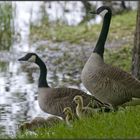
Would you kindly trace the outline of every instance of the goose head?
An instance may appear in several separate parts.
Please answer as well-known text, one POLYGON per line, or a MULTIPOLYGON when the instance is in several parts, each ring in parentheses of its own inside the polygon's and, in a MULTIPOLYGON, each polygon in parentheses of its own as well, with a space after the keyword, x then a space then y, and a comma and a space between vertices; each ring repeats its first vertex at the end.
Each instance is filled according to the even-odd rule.
POLYGON ((18 59, 18 61, 25 61, 32 62, 36 63, 38 58, 37 54, 35 53, 27 53, 26 55, 18 59))
POLYGON ((46 65, 45 64, 41 59, 36 53, 27 53, 26 55, 18 59, 18 61, 25 61, 32 62, 36 64, 40 67, 40 73, 38 86, 39 88, 43 87, 47 87, 48 88, 49 87, 46 79, 47 71, 46 65))
POLYGON ((99 14, 104 17, 107 12, 111 12, 111 9, 107 6, 102 6, 98 8, 95 12, 97 14, 99 14))
POLYGON ((103 6, 99 7, 96 11, 92 11, 89 13, 94 14, 101 15, 103 18, 108 12, 111 13, 111 11, 110 7, 106 6, 103 6))

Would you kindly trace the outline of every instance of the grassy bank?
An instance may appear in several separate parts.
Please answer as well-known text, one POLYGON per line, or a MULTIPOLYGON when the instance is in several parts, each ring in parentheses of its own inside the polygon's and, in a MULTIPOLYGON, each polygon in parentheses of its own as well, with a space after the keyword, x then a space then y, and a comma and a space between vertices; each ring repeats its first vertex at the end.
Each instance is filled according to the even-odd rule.
POLYGON ((98 114, 93 117, 94 118, 88 117, 90 118, 85 118, 82 120, 75 121, 73 124, 73 127, 69 127, 63 124, 57 125, 52 128, 48 129, 43 129, 41 128, 36 131, 36 135, 32 135, 25 133, 21 135, 17 135, 17 138, 136 138, 140 137, 140 132, 139 134, 140 128, 140 106, 136 106, 138 107, 129 107, 124 110, 125 109, 121 109, 117 112, 106 113, 98 115, 98 114))
POLYGON ((1 2, 0 7, 0 50, 9 50, 10 48, 13 43, 14 27, 13 11, 12 7, 12 3, 10 2, 1 2))
MULTIPOLYGON (((45 22, 39 27, 35 26, 31 26, 31 30, 30 37, 33 41, 42 40, 50 40, 58 42, 65 41, 67 41, 71 43, 94 42, 93 41, 97 39, 100 31, 101 29, 102 23, 98 25, 94 25, 88 26, 86 24, 82 24, 77 26, 70 26, 58 24, 50 24, 52 25, 47 24, 47 20, 46 23, 45 22)), ((131 11, 129 12, 124 13, 121 15, 117 15, 112 17, 108 39, 109 41, 118 40, 125 40, 129 41, 133 39, 134 30, 136 22, 136 13, 135 11, 131 11)))
POLYGON ((120 68, 128 72, 131 72, 131 68, 132 56, 132 46, 128 45, 125 45, 120 48, 118 48, 114 49, 116 48, 106 49, 105 52, 105 62, 112 65, 120 68))

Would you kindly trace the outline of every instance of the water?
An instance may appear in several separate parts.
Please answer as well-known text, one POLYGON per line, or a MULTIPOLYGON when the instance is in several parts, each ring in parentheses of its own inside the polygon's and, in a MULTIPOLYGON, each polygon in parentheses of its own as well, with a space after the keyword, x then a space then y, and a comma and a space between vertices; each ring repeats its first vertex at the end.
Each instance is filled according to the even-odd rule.
MULTIPOLYGON (((15 21, 16 33, 20 33, 20 37, 16 39, 16 40, 10 50, 11 51, 6 51, 0 52, 0 129, 1 135, 7 134, 10 135, 15 135, 19 125, 23 122, 28 121, 37 116, 48 116, 49 114, 43 112, 39 107, 37 100, 37 88, 39 72, 39 68, 35 64, 27 63, 20 63, 16 60, 27 52, 31 51, 35 52, 43 59, 46 64, 48 69, 48 73, 47 77, 49 85, 52 87, 59 87, 63 86, 77 88, 86 91, 81 83, 80 79, 80 75, 82 68, 91 52, 93 44, 77 45, 67 43, 69 42, 54 43, 50 41, 43 40, 35 43, 36 44, 31 44, 29 38, 29 27, 32 19, 36 24, 40 24, 39 19, 41 19, 40 7, 43 2, 13 2, 13 6, 17 6, 16 10, 15 21), (37 48, 40 48, 45 45, 49 46, 45 50, 41 51, 37 48)), ((47 2, 50 3, 46 5, 46 9, 49 15, 50 21, 57 20, 55 19, 59 18, 65 21, 70 25, 77 25, 81 21, 84 14, 81 9, 84 8, 80 2, 69 2, 69 4, 65 4, 65 2, 60 2, 62 5, 59 4, 59 2, 47 2), (71 11, 64 15, 63 13, 64 9, 63 6, 67 7, 71 11), (75 7, 73 10, 73 5, 75 7)), ((102 19, 98 16, 96 20, 88 22, 92 24, 95 22, 99 23, 102 19)), ((98 7, 100 4, 98 2, 98 7)))

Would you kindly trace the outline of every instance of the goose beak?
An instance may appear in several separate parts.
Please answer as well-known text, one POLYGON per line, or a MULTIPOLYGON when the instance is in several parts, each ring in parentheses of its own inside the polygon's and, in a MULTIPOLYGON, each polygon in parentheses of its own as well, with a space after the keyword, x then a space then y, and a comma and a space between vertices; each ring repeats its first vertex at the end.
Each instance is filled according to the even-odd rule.
POLYGON ((95 14, 93 15, 98 14, 96 11, 91 11, 88 13, 93 14, 95 14))
POLYGON ((26 61, 27 60, 25 56, 20 58, 19 57, 18 61, 26 61))

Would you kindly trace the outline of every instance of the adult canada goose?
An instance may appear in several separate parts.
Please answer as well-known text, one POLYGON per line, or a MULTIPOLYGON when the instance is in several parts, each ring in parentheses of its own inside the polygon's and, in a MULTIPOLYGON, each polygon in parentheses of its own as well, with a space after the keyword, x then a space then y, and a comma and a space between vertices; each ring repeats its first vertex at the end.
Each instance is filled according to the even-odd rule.
POLYGON ((64 114, 62 113, 64 108, 68 106, 71 107, 73 112, 74 112, 76 106, 75 103, 72 102, 73 98, 77 95, 81 95, 83 97, 84 101, 84 105, 87 105, 90 100, 94 100, 94 106, 95 108, 99 106, 103 106, 105 105, 93 96, 89 95, 82 91, 77 89, 71 88, 53 88, 49 87, 49 86, 46 79, 47 71, 46 65, 45 64, 40 58, 37 54, 33 53, 28 53, 23 57, 18 60, 21 61, 27 61, 36 63, 40 68, 40 73, 38 87, 38 100, 40 108, 45 112, 55 115, 60 116, 63 118, 64 118, 64 114))
POLYGON ((69 107, 65 107, 63 111, 65 114, 65 119, 66 123, 68 126, 72 126, 71 122, 74 120, 74 115, 71 108, 69 107))
POLYGON ((19 128, 20 131, 29 130, 33 131, 34 130, 37 128, 41 127, 45 128, 49 128, 55 125, 56 124, 63 122, 63 119, 61 119, 56 116, 51 116, 46 119, 42 117, 35 117, 32 121, 23 123, 19 128))
POLYGON ((93 116, 96 112, 97 114, 98 110, 88 107, 89 106, 84 107, 83 103, 83 99, 82 96, 78 95, 76 95, 73 100, 77 105, 76 108, 76 113, 79 119, 80 119, 84 116, 93 116))
POLYGON ((136 79, 130 74, 116 67, 114 67, 105 63, 103 58, 105 42, 106 40, 110 24, 112 13, 110 8, 106 6, 102 6, 96 10, 97 15, 98 14, 102 13, 102 11, 106 11, 106 13, 104 17, 102 29, 99 38, 95 47, 91 55, 87 61, 82 71, 81 78, 82 82, 89 92, 103 102, 107 103, 112 104, 113 107, 117 107, 117 106, 129 101, 134 97, 136 98, 140 98, 140 82, 136 79))

